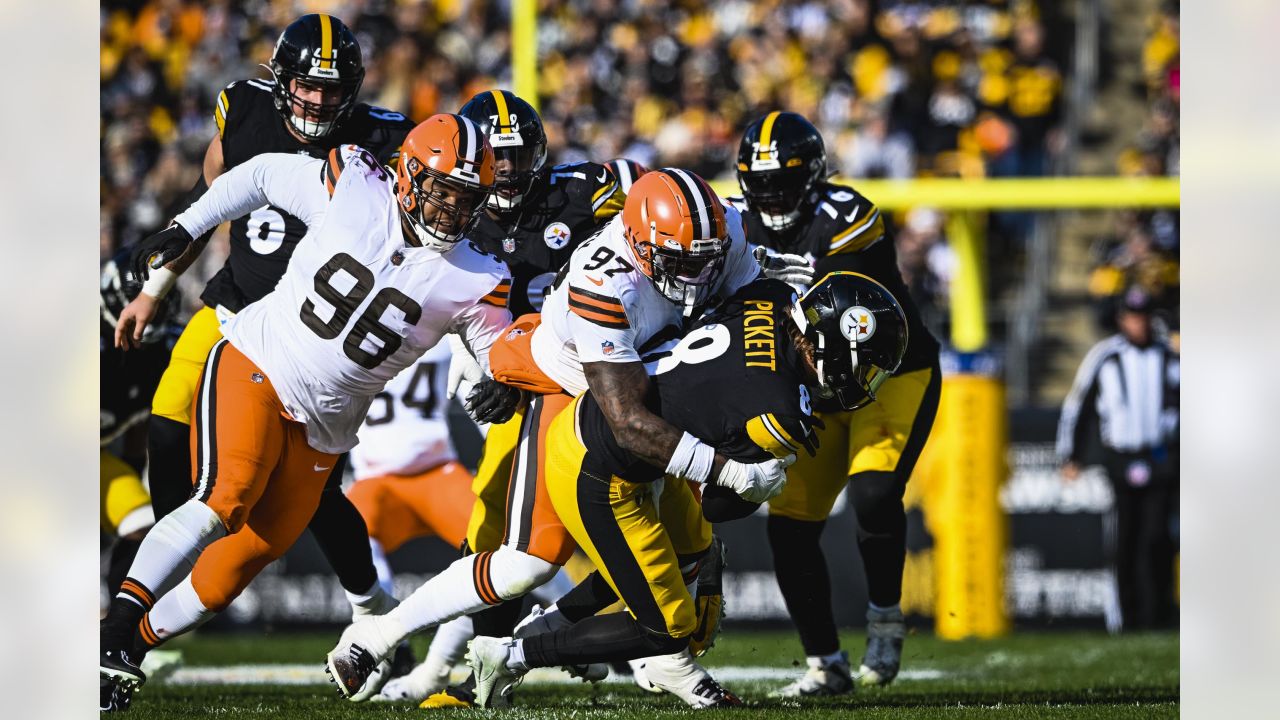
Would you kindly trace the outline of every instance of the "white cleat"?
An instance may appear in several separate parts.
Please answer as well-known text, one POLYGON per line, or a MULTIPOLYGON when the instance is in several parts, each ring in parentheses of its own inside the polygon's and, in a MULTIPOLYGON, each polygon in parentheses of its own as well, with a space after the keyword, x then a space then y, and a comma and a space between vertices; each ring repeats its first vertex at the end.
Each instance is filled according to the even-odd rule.
POLYGON ((647 665, 647 658, 641 658, 627 661, 632 671, 632 677, 637 686, 648 692, 661 695, 664 691, 652 683, 648 678, 646 669, 647 665))
POLYGON ((808 669, 801 678, 769 694, 772 698, 788 698, 834 696, 849 694, 855 690, 847 653, 841 651, 839 660, 824 664, 820 658, 812 657, 807 659, 808 669))
POLYGON ((687 650, 679 653, 644 658, 642 669, 647 682, 654 687, 656 692, 666 692, 676 696, 693 709, 736 707, 744 704, 738 697, 721 686, 708 672, 692 659, 691 653, 687 650))
POLYGON ((509 668, 507 663, 514 640, 510 638, 499 638, 479 636, 469 642, 466 659, 474 674, 476 705, 485 708, 494 707, 502 704, 500 698, 507 698, 523 678, 524 673, 509 668))
POLYGON ((141 668, 151 683, 162 684, 166 678, 170 676, 184 664, 182 650, 174 650, 154 649, 147 653, 141 664, 141 668))
POLYGON ((557 612, 549 613, 542 606, 535 605, 529 614, 514 627, 513 637, 521 639, 535 635, 548 633, 572 625, 564 617, 557 612))
POLYGON ((325 668, 341 695, 354 702, 362 702, 370 699, 377 694, 390 677, 391 667, 389 655, 395 644, 386 642, 379 629, 377 617, 370 617, 354 623, 344 631, 336 647, 327 654, 325 668))

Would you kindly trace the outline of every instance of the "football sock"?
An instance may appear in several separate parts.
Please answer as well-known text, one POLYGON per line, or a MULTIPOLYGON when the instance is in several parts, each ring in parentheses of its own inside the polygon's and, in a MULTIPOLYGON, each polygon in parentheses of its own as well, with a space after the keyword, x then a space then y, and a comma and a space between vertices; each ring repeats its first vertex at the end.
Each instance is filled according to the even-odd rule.
POLYGON ((121 537, 116 540, 110 552, 109 566, 107 576, 107 589, 111 596, 118 593, 123 582, 141 544, 141 540, 130 539, 121 537))
POLYGON ((226 530, 218 516, 204 503, 194 499, 188 501, 159 521, 143 539, 118 598, 136 601, 141 606, 149 608, 156 598, 162 595, 189 574, 203 549, 216 540, 226 535, 226 530))
POLYGON ((523 649, 522 640, 515 640, 511 642, 507 660, 505 665, 510 669, 517 672, 526 672, 529 668, 526 662, 525 654, 523 649))
POLYGON ((688 646, 688 638, 677 638, 648 631, 626 612, 618 612, 587 618, 567 628, 530 637, 520 642, 525 664, 529 667, 546 667, 620 661, 679 652, 688 646))
POLYGON ((864 565, 870 602, 877 606, 888 607, 898 604, 901 596, 902 580, 906 549, 906 519, 902 499, 906 486, 892 472, 864 472, 852 476, 851 497, 858 521, 857 544, 864 565))
POLYGON ((423 672, 432 679, 441 678, 447 680, 453 667, 459 663, 465 655, 467 642, 474 636, 472 620, 469 616, 461 616, 439 626, 433 638, 421 667, 427 668, 423 672))
POLYGON ((394 577, 389 565, 385 552, 379 542, 376 539, 370 538, 370 547, 373 564, 377 574, 379 584, 386 593, 394 595, 393 588, 394 577))
POLYGON ((189 499, 193 490, 192 463, 190 452, 190 425, 157 415, 151 415, 148 421, 148 485, 155 517, 158 521, 179 507, 189 499))
POLYGON ((571 590, 563 595, 555 604, 560 614, 572 623, 594 615, 603 610, 618 600, 618 596, 599 571, 593 571, 571 590))
POLYGON ((798 631, 806 656, 815 657, 826 656, 840 649, 833 616, 829 573, 819 541, 825 522, 802 521, 771 514, 767 522, 767 531, 777 580, 790 616, 798 631))
POLYGON ((362 593, 345 592, 353 611, 352 616, 355 621, 367 616, 384 614, 396 606, 397 602, 394 597, 385 591, 380 582, 376 581, 362 593))
POLYGON ((329 482, 322 493, 315 513, 308 526, 312 534, 345 590, 354 593, 360 593, 377 581, 378 575, 374 565, 370 547, 367 526, 359 511, 341 490, 341 478, 346 466, 347 455, 343 454, 336 463, 331 473, 329 482))
POLYGON ((169 592, 159 599, 154 606, 139 622, 135 636, 134 649, 140 655, 172 637, 186 632, 198 626, 214 616, 216 612, 207 608, 199 598, 189 575, 169 592))

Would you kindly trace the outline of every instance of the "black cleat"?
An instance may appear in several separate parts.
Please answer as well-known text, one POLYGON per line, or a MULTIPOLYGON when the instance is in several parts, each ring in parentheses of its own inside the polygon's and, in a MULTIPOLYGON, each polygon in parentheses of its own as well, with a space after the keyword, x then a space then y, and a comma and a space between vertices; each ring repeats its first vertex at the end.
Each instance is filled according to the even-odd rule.
POLYGON ((408 642, 406 641, 400 643, 395 649, 392 660, 390 673, 387 679, 391 679, 404 676, 410 673, 417 664, 413 651, 408 642))
POLYGON ((130 658, 128 652, 123 650, 110 649, 102 651, 100 658, 100 710, 107 712, 124 711, 130 707, 133 692, 142 686, 146 681, 146 676, 137 663, 130 658))

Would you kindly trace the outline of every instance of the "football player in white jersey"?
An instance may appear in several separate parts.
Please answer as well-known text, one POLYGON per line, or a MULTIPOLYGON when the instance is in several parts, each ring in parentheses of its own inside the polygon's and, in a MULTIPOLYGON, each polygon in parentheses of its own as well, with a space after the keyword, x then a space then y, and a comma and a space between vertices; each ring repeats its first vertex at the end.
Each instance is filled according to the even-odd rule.
MULTIPOLYGON (((499 550, 461 558, 387 614, 353 623, 327 657, 327 666, 342 692, 350 697, 360 690, 378 663, 404 637, 450 619, 519 596, 548 580, 569 557, 576 545, 555 514, 542 480, 546 433, 554 416, 590 387, 621 446, 680 481, 713 482, 764 501, 779 492, 785 481, 786 458, 748 464, 722 457, 709 446, 646 409, 642 400, 651 385, 639 351, 669 325, 679 329, 717 299, 729 296, 762 273, 746 241, 738 211, 725 207, 702 179, 683 169, 665 169, 647 173, 634 184, 623 209, 595 238, 579 247, 543 305, 541 321, 524 316, 493 346, 493 376, 502 383, 535 393, 522 414, 521 437, 509 492, 506 536, 499 550)), ((676 549, 682 557, 707 551, 704 546, 676 549)))
POLYGON ((324 160, 292 155, 262 154, 219 177, 202 198, 174 220, 174 242, 188 242, 216 224, 268 202, 303 220, 309 229, 276 289, 228 322, 203 371, 194 404, 195 487, 191 499, 157 524, 144 542, 102 625, 100 675, 127 691, 146 681, 138 666, 146 651, 168 638, 191 629, 228 605, 258 572, 292 545, 313 513, 327 474, 339 455, 357 445, 356 430, 386 383, 449 333, 456 331, 486 370, 490 346, 511 320, 504 301, 510 284, 506 266, 463 241, 494 184, 494 154, 485 137, 464 117, 440 114, 413 128, 404 142, 397 178, 359 147, 344 146, 324 160))

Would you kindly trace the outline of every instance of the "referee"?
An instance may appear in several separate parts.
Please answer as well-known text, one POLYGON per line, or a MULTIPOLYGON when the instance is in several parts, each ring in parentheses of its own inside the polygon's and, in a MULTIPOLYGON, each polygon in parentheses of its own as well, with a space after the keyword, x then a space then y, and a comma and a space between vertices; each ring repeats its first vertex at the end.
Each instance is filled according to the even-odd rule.
POLYGON ((1110 629, 1143 629, 1173 626, 1176 622, 1173 600, 1174 543, 1172 525, 1177 512, 1179 416, 1179 357, 1166 341, 1154 336, 1151 319, 1152 297, 1136 287, 1125 293, 1117 312, 1118 333, 1099 342, 1086 354, 1063 406, 1058 429, 1057 450, 1065 479, 1074 480, 1078 475, 1088 446, 1101 444, 1101 461, 1114 492, 1114 526, 1109 549, 1114 562, 1120 609, 1119 628, 1108 622, 1110 629))

